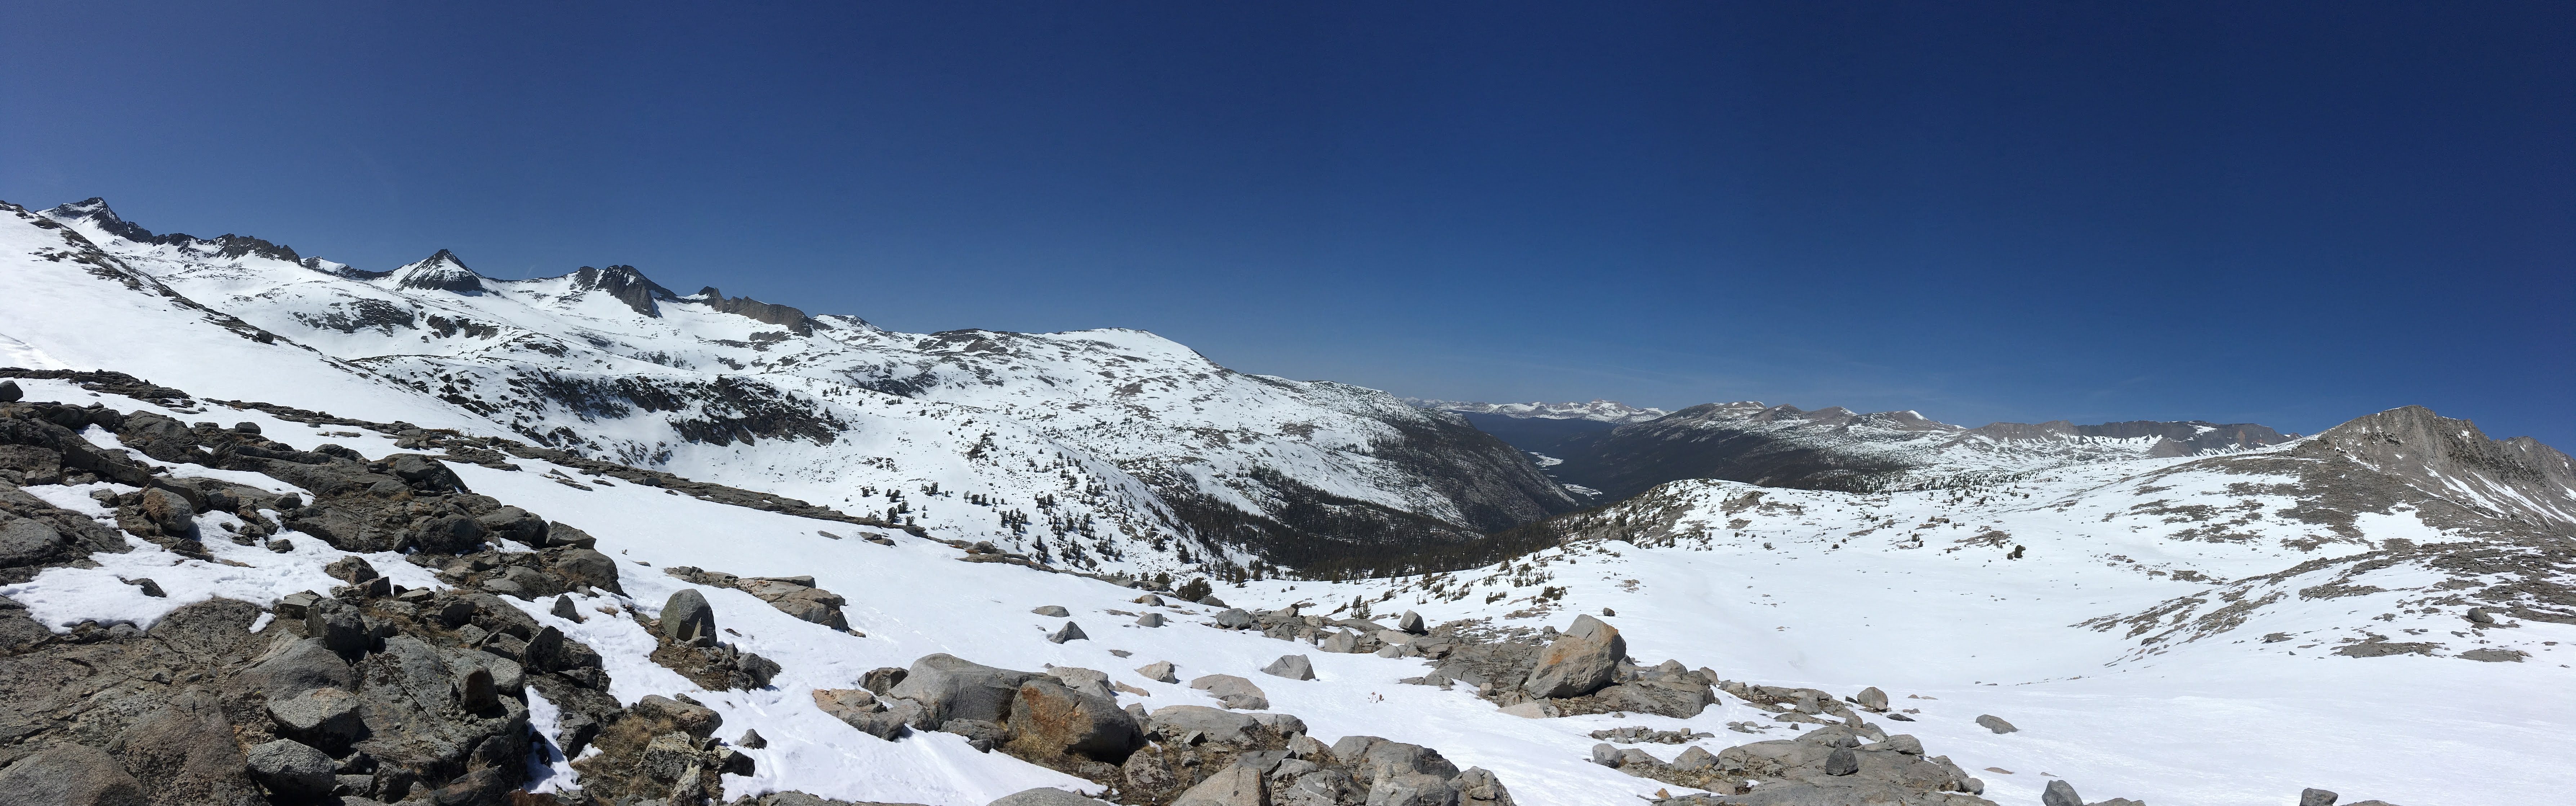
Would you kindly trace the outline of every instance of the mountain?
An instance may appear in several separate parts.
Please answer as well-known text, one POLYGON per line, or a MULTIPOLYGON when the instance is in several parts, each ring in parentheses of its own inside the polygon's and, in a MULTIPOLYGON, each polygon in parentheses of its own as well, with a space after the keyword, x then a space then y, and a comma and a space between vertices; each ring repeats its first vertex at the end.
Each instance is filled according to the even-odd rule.
POLYGON ((61 301, 23 294, 4 328, 15 338, 83 366, 130 366, 168 384, 324 409, 349 396, 324 390, 239 390, 222 376, 267 372, 280 361, 342 375, 334 385, 400 389, 422 425, 515 436, 552 448, 759 488, 918 524, 936 534, 980 537, 1000 528, 1008 548, 1100 570, 1183 572, 1254 565, 1365 565, 1439 546, 1472 553, 1484 534, 1574 508, 1575 502, 1512 448, 1453 415, 1420 409, 1373 389, 1238 373, 1150 332, 1116 329, 1044 334, 967 330, 917 335, 705 289, 681 295, 622 264, 521 281, 481 276, 447 250, 389 272, 363 272, 254 239, 155 235, 95 199, 34 213, 11 207, 9 270, 23 283, 78 287, 82 312, 134 307, 150 296, 264 345, 240 361, 128 363, 121 356, 207 337, 67 321, 61 301))
POLYGON ((1600 491, 1604 500, 1619 500, 1670 480, 1722 479, 1783 488, 1865 490, 1944 486, 1998 479, 2078 463, 2212 454, 2278 444, 2292 438, 2261 425, 2139 421, 2082 426, 2059 420, 2040 424, 1997 423, 1973 429, 1933 421, 1913 411, 1861 414, 1837 406, 1812 411, 1748 401, 1693 406, 1659 418, 1557 440, 1547 454, 1562 461, 1545 469, 1560 482, 1600 491))
POLYGON ((1596 399, 1587 403, 1547 403, 1543 402, 1499 404, 1412 398, 1404 398, 1405 402, 1423 408, 1472 415, 1488 415, 1499 418, 1518 419, 1590 421, 1618 424, 1646 421, 1664 416, 1668 412, 1653 408, 1637 408, 1615 401, 1596 399))

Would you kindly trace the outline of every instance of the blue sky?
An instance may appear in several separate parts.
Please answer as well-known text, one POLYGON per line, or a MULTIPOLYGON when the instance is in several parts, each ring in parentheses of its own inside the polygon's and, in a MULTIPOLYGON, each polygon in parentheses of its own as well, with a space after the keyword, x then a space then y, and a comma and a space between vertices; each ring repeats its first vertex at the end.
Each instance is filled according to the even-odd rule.
POLYGON ((704 286, 905 329, 1153 329, 1244 371, 1343 380, 1416 396, 1516 401, 1605 398, 1666 407, 1725 400, 1919 411, 1950 422, 2153 419, 2253 421, 2302 432, 2411 402, 2508 434, 2576 445, 2576 4, 2287 3, 1055 4, 591 5, 587 4, 9 5, 0 30, 0 198, 36 207, 97 195, 155 231, 258 234, 308 253, 381 270, 449 247, 484 274, 517 278, 625 262, 682 291, 704 286))

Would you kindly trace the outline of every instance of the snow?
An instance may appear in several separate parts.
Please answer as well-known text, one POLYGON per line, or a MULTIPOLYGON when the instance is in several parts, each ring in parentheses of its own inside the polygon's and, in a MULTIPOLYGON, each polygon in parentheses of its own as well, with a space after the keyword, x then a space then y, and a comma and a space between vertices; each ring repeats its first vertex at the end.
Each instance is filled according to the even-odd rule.
MULTIPOLYGON (((1856 433, 1898 450, 1937 449, 1950 473, 2010 472, 1977 487, 1857 495, 1681 481, 1618 507, 1649 528, 1631 541, 1588 541, 1457 574, 1337 583, 1266 580, 1218 590, 1239 607, 1348 603, 1533 629, 1609 608, 1638 660, 1674 658, 1736 680, 1847 692, 1878 685, 1919 722, 1874 721, 1979 774, 1998 803, 2032 803, 2052 775, 2094 797, 2224 806, 2286 803, 2304 786, 2409 804, 2552 802, 2576 784, 2562 751, 2576 735, 2576 626, 2536 622, 2469 633, 2454 608, 2404 604, 2443 575, 2416 564, 2266 578, 2310 560, 2345 557, 2399 540, 2456 541, 2410 511, 2359 514, 2348 538, 2279 515, 2294 498, 2234 492, 2288 481, 2142 457, 2152 440, 1994 441, 1890 417, 1825 410, 1779 426, 1856 433), (2366 633, 2443 644, 2438 656, 2342 657, 2329 650, 2366 633), (2194 630, 2230 593, 2257 603, 2232 630, 2194 630), (2527 651, 2522 663, 2474 663, 2455 656, 2477 646, 2527 651), (2299 591, 2337 581, 2382 592, 2308 599, 2299 591), (1998 736, 1972 724, 1978 714, 2002 715, 2023 730, 1998 736), (2170 606, 2141 634, 2131 621, 2170 606)), ((1411 506, 1420 501, 1366 451, 1393 417, 1436 417, 1369 389, 1230 373, 1179 345, 1142 332, 898 334, 835 316, 815 336, 742 343, 783 328, 668 299, 658 320, 563 279, 486 283, 481 296, 401 290, 298 264, 167 246, 118 245, 92 225, 72 225, 115 253, 97 272, 61 234, 0 214, 0 362, 123 370, 206 397, 264 401, 486 435, 566 430, 583 450, 865 513, 899 505, 940 537, 1073 543, 1070 517, 1097 517, 1102 569, 1177 567, 1144 543, 1163 513, 1141 474, 1170 473, 1213 495, 1258 505, 1242 475, 1273 466, 1332 492, 1411 506), (682 384, 746 377, 850 426, 830 442, 674 443, 671 421, 705 414, 707 402, 625 418, 517 398, 513 382, 610 382, 627 377, 682 384), (400 306, 414 326, 315 327, 371 305, 400 306), (268 344, 238 335, 227 316, 289 337, 268 344), (999 525, 1009 509, 1037 516, 1028 536, 999 525), (439 334, 427 317, 493 326, 439 334), (908 398, 873 390, 893 379, 919 382, 908 398), (995 446, 980 459, 959 452, 988 432, 995 446), (488 414, 453 400, 510 403, 488 414)), ((1625 725, 1704 730, 1708 749, 1789 736, 1725 731, 1727 721, 1775 722, 1731 696, 1690 721, 1648 716, 1519 720, 1469 694, 1393 682, 1424 673, 1423 662, 1340 654, 1207 626, 1210 608, 1177 604, 1163 629, 1132 627, 1135 590, 1007 565, 958 563, 955 549, 898 532, 895 547, 819 536, 853 528, 597 480, 550 462, 518 459, 519 472, 453 464, 473 490, 586 530, 618 564, 627 594, 579 598, 582 623, 548 613, 551 600, 518 603, 531 617, 599 650, 620 701, 687 692, 725 716, 724 738, 755 728, 768 740, 755 775, 725 780, 733 795, 794 788, 826 797, 969 806, 1030 786, 1092 786, 937 733, 885 743, 815 710, 809 694, 938 651, 1005 668, 1085 667, 1151 693, 1121 702, 1211 704, 1205 694, 1132 672, 1152 660, 1251 678, 1323 740, 1361 733, 1432 746, 1460 765, 1494 769, 1523 804, 1622 804, 1666 786, 1588 763, 1589 731, 1625 725), (661 572, 677 564, 747 576, 805 574, 844 597, 857 637, 794 619, 737 590, 701 588, 731 639, 785 668, 768 689, 709 693, 645 659, 652 637, 614 610, 652 613, 686 583, 661 572), (1040 637, 1059 622, 1028 610, 1062 604, 1094 639, 1055 645, 1040 637), (1256 671, 1290 653, 1310 656, 1320 680, 1297 683, 1256 671)), ((290 554, 205 540, 217 563, 186 559, 139 540, 91 568, 56 568, 0 590, 57 630, 87 620, 147 625, 176 607, 218 596, 259 603, 336 584, 319 570, 347 553, 292 531, 290 554), (149 577, 170 595, 155 599, 121 580, 149 577)), ((192 420, 248 421, 299 449, 333 441, 376 457, 399 450, 381 433, 349 437, 218 404, 180 410, 91 393, 64 381, 20 380, 30 400, 92 401, 192 420)), ((98 518, 97 485, 27 487, 50 503, 98 518)), ((363 555, 406 588, 443 585, 396 554, 363 555)), ((182 465, 173 471, 287 491, 273 479, 182 465)), ((578 784, 561 758, 548 757, 540 787, 578 784)), ((548 725, 559 710, 532 696, 531 721, 548 725)), ((198 526, 218 536, 230 516, 209 515, 198 526)))

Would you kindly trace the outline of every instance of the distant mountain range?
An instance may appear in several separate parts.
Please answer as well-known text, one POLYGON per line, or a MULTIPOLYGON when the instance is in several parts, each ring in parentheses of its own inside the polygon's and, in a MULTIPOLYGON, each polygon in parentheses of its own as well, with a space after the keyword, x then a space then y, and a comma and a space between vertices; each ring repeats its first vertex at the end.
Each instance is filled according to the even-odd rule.
POLYGON ((2062 420, 2036 424, 1996 423, 1972 429, 1933 421, 1912 410, 1861 414, 1838 406, 1812 411, 1751 401, 1697 405, 1661 416, 1637 416, 1654 411, 1603 400, 1587 404, 1491 404, 1419 401, 1423 405, 1460 413, 1481 428, 1532 454, 1551 477, 1598 501, 1620 500, 1665 482, 1686 479, 1717 479, 1796 489, 1867 490, 1931 487, 1991 480, 2074 463, 2206 455, 2279 444, 2296 437, 2258 424, 2138 421, 2080 425, 2062 420))

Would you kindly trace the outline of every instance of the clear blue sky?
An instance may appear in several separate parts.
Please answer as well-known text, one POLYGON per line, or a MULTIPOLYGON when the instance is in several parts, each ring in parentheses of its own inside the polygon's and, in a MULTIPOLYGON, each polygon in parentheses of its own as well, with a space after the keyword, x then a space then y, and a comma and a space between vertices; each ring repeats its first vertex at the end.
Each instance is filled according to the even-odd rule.
POLYGON ((1416 396, 1495 400, 1612 398, 1665 408, 1723 399, 1918 411, 1951 422, 2210 418, 2306 431, 2409 402, 2576 449, 2576 3, 2170 3, 910 3, 813 5, 512 3, 458 11, 443 4, 7 4, 0 19, 0 198, 35 206, 99 195, 155 231, 257 234, 330 259, 383 270, 448 247, 487 275, 524 277, 625 262, 682 291, 703 285, 908 330, 1150 328, 1244 371, 1344 380, 1416 396))

